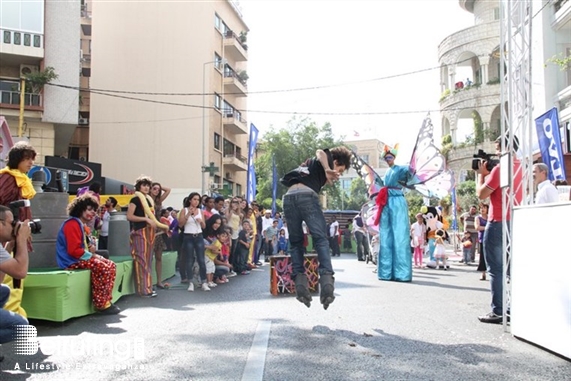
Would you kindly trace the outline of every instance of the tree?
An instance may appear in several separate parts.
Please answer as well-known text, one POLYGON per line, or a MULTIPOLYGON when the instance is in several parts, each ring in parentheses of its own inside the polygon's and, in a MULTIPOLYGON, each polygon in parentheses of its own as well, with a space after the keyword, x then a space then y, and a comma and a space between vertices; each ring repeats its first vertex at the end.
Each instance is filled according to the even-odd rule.
MULTIPOLYGON (((272 200, 272 157, 275 157, 277 173, 280 178, 286 173, 297 167, 307 159, 314 157, 317 150, 342 145, 341 141, 335 141, 329 122, 320 127, 308 118, 292 117, 285 127, 278 130, 269 132, 264 135, 263 140, 260 144, 259 151, 263 153, 256 159, 255 168, 258 180, 257 185, 258 192, 256 199, 262 206, 270 208, 272 200)), ((281 209, 281 198, 287 189, 278 182, 276 203, 281 209)), ((324 187, 329 196, 339 197, 339 186, 337 185, 324 187)))
POLYGON ((365 181, 360 178, 357 178, 352 181, 350 189, 349 201, 346 204, 346 210, 361 210, 362 206, 368 201, 368 197, 367 188, 365 181))
POLYGON ((406 191, 404 197, 407 202, 408 208, 409 220, 412 225, 416 220, 416 214, 420 212, 421 209, 424 204, 424 200, 422 196, 418 192, 412 191, 406 191))
POLYGON ((480 201, 476 193, 475 182, 471 180, 467 180, 458 184, 456 188, 457 196, 457 204, 460 208, 462 212, 468 211, 471 205, 478 205, 480 201))
POLYGON ((45 85, 58 78, 53 67, 47 66, 43 71, 33 72, 27 73, 24 77, 26 81, 26 92, 38 94, 42 90, 45 85))

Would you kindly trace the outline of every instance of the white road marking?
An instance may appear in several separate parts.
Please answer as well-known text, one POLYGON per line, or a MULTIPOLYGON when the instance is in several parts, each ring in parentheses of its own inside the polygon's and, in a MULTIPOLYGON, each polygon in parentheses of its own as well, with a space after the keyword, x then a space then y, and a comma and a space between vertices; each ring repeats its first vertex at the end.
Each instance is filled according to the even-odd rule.
POLYGON ((263 380, 263 376, 266 356, 271 326, 271 321, 260 321, 258 324, 248 356, 242 377, 242 381, 250 381, 263 380))

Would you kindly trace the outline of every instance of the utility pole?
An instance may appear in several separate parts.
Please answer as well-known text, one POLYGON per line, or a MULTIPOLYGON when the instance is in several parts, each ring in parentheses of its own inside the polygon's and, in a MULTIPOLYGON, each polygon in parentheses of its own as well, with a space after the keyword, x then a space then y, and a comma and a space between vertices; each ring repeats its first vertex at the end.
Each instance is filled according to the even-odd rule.
POLYGON ((18 133, 18 137, 22 137, 23 132, 24 116, 25 91, 25 81, 26 83, 25 77, 21 77, 20 80, 21 80, 20 89, 20 99, 19 118, 18 133))

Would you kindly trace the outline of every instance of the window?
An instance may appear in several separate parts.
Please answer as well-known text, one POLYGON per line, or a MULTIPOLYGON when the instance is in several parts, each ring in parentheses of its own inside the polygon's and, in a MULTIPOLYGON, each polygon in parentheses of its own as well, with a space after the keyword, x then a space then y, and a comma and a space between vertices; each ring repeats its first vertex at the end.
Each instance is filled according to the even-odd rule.
POLYGON ((365 161, 367 164, 369 161, 369 155, 367 154, 363 154, 365 155, 360 155, 363 161, 365 161))
POLYGON ((214 107, 218 110, 220 110, 221 106, 221 99, 220 95, 215 93, 214 96, 214 107))
POLYGON ((226 139, 224 139, 224 156, 235 156, 235 145, 231 142, 226 139))
POLYGON ((223 113, 225 117, 233 117, 234 113, 234 107, 231 105, 226 101, 224 101, 223 104, 224 104, 223 109, 223 113))
POLYGON ((227 25, 223 22, 219 15, 215 14, 215 28, 219 30, 223 35, 226 35, 229 30, 230 32, 230 30, 227 25))
POLYGON ((215 60, 214 58, 215 64, 215 68, 219 70, 222 70, 222 60, 221 56, 216 53, 215 54, 215 60))
POLYGON ((214 148, 218 150, 220 150, 221 146, 220 142, 221 138, 220 134, 214 133, 214 148))
POLYGON ((215 28, 219 30, 221 30, 222 21, 220 17, 216 14, 215 15, 215 28))

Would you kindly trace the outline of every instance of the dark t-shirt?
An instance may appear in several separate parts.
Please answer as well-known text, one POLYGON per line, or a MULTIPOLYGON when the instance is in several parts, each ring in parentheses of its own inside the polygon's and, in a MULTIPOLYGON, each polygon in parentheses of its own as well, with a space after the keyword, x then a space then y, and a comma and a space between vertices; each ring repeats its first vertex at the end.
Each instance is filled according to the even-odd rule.
MULTIPOLYGON (((134 215, 140 217, 145 217, 145 213, 140 200, 139 197, 135 196, 130 201, 130 203, 134 204, 136 207, 135 212, 134 210, 134 215)), ((132 230, 139 230, 146 227, 148 223, 144 222, 132 222, 131 224, 132 230)), ((151 206, 148 200, 147 199, 148 206, 151 207, 151 206)))
MULTIPOLYGON (((320 161, 315 157, 307 160, 297 168, 289 172, 280 180, 282 184, 288 187, 300 183, 308 187, 317 193, 319 193, 321 189, 326 183, 327 179, 325 171, 320 161)), ((333 169, 333 159, 331 154, 327 148, 323 151, 326 153, 329 166, 333 169)))

